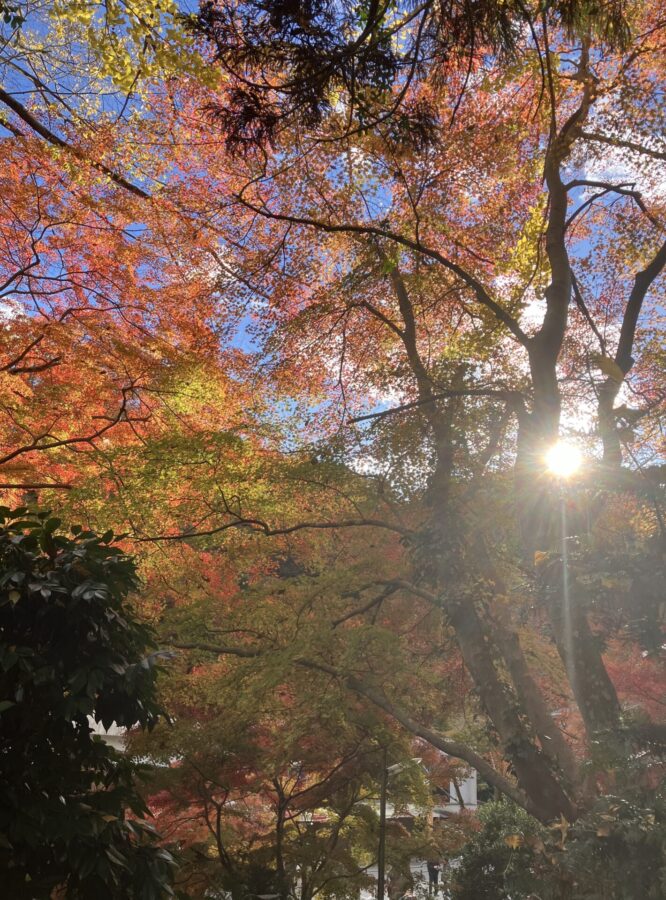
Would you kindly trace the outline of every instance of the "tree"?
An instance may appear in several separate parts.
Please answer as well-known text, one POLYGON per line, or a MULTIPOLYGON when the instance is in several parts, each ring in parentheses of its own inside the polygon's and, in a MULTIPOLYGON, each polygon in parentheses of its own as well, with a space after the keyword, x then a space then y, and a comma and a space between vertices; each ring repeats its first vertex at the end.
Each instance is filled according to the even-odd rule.
POLYGON ((480 809, 478 817, 481 827, 463 849, 459 866, 449 872, 449 886, 453 896, 462 900, 511 897, 528 899, 537 895, 547 900, 574 898, 637 900, 644 897, 657 898, 663 893, 665 872, 663 863, 664 835, 663 797, 661 790, 657 795, 642 793, 629 797, 607 797, 597 803, 595 809, 569 829, 563 822, 558 828, 549 831, 519 808, 505 801, 490 803, 480 809))
MULTIPOLYGON (((130 331, 114 317, 108 343, 123 375, 135 332, 156 343, 164 322, 189 335, 190 368, 164 354, 153 362, 143 398, 166 386, 178 399, 156 428, 109 429, 87 458, 68 457, 73 471, 86 471, 86 489, 64 501, 94 520, 113 515, 145 555, 146 605, 160 622, 163 643, 228 666, 270 672, 273 665, 343 687, 411 733, 479 770, 489 784, 545 823, 582 818, 619 781, 633 791, 653 778, 664 739, 659 702, 628 705, 657 675, 656 645, 664 562, 661 311, 665 252, 659 167, 663 161, 663 17, 652 2, 636 2, 628 11, 634 43, 605 40, 584 19, 570 29, 560 7, 527 18, 510 57, 492 51, 492 42, 442 71, 434 55, 382 82, 366 128, 349 128, 349 96, 332 93, 305 127, 286 97, 285 120, 258 152, 231 156, 214 110, 234 105, 235 73, 156 84, 152 112, 135 127, 144 162, 164 183, 142 248, 133 251, 131 299, 143 303, 154 273, 176 252, 162 317, 143 305, 130 331), (544 453, 562 433, 578 441, 588 455, 587 471, 564 492, 546 471, 544 453), (295 559, 303 577, 282 594, 253 588, 286 559, 295 559), (380 113, 390 99, 428 113, 427 135, 380 113), (209 267, 181 303, 178 275, 200 245, 209 267), (202 334, 210 353, 193 362, 202 334)), ((291 6, 260 46, 260 60, 237 57, 253 77, 296 18, 291 6)), ((403 48, 438 6, 426 4, 405 25, 403 48)), ((141 198, 111 179, 129 223, 141 198)), ((93 386, 79 406, 95 417, 99 391, 93 386)), ((288 73, 301 37, 295 34, 281 62, 288 73)), ((237 48, 221 49, 210 32, 223 71, 237 48)), ((318 4, 310 23, 319 42, 324 5, 318 4)), ((40 411, 19 400, 30 430, 40 411)), ((103 258, 115 273, 120 241, 103 258)), ((39 389, 51 377, 21 374, 39 389)), ((28 442, 26 470, 41 452, 28 442)), ((341 87, 339 70, 322 90, 341 87)), ((364 87, 378 77, 370 65, 364 87)))
MULTIPOLYGON (((329 728, 319 728, 317 736, 300 734, 291 744, 292 761, 285 760, 286 740, 276 732, 279 727, 292 738, 294 730, 286 717, 280 722, 263 719, 261 724, 248 723, 241 738, 224 723, 239 724, 233 710, 225 704, 225 716, 216 711, 191 713, 187 723, 181 721, 178 762, 156 771, 150 803, 161 831, 178 850, 181 866, 176 883, 191 896, 201 896, 206 890, 229 891, 232 897, 244 898, 261 892, 308 900, 318 895, 355 896, 360 887, 371 884, 366 868, 374 861, 377 839, 376 798, 381 754, 370 740, 343 743, 329 728)), ((152 758, 159 754, 159 737, 144 745, 152 758)))
MULTIPOLYGON (((382 714, 369 714, 360 701, 332 680, 326 686, 314 680, 306 669, 295 676, 290 658, 275 658, 266 666, 248 658, 240 668, 223 662, 210 667, 205 650, 174 663, 162 685, 164 700, 176 719, 176 727, 159 729, 133 743, 134 752, 155 761, 149 802, 161 832, 178 850, 183 863, 176 884, 196 897, 206 890, 228 889, 235 898, 267 892, 307 900, 317 896, 352 897, 371 882, 366 869, 375 862, 379 837, 377 807, 385 752, 392 763, 406 762, 401 778, 394 778, 390 787, 393 807, 416 802, 425 814, 432 802, 420 768, 408 763, 415 751, 408 736, 398 735, 382 714)), ((192 598, 177 611, 172 610, 163 618, 182 635, 200 630, 204 620, 209 633, 217 633, 214 608, 206 603, 207 617, 192 598)), ((402 828, 396 837, 389 829, 389 859, 393 862, 413 850, 417 856, 424 842, 418 831, 411 838, 402 828)), ((255 610, 253 630, 270 628, 269 614, 245 595, 246 606, 255 610)), ((262 578, 285 592, 286 576, 262 578)), ((275 623, 282 618, 293 592, 275 612, 275 623)), ((260 590, 255 581, 250 591, 260 590)))
POLYGON ((0 867, 6 892, 16 898, 48 897, 55 889, 67 897, 154 898, 174 895, 169 886, 175 861, 156 844, 157 834, 145 820, 148 810, 135 785, 142 766, 118 753, 91 732, 90 720, 109 726, 152 728, 162 713, 155 696, 155 665, 160 654, 150 654, 152 634, 128 609, 127 594, 138 586, 133 562, 112 545, 112 533, 100 537, 76 527, 71 537, 59 531, 59 520, 24 509, 11 511, 3 506, 0 536, 0 759, 0 867))
POLYGON ((504 801, 488 803, 479 810, 478 819, 481 828, 464 847, 458 867, 447 873, 454 896, 462 898, 484 898, 529 897, 538 886, 543 873, 539 871, 539 855, 533 852, 533 848, 544 848, 549 833, 523 810, 504 801))
MULTIPOLYGON (((326 123, 330 138, 362 133, 383 124, 410 135, 411 141, 430 138, 439 113, 424 95, 414 97, 410 89, 426 68, 442 79, 465 72, 461 92, 484 54, 492 53, 509 62, 521 53, 521 30, 533 27, 542 10, 530 2, 467 2, 402 4, 384 0, 369 0, 360 4, 315 0, 305 3, 258 0, 238 3, 225 0, 205 0, 190 26, 209 41, 230 82, 223 103, 213 103, 210 108, 225 131, 229 148, 251 150, 276 140, 277 135, 296 121, 307 129, 326 123), (330 112, 337 105, 345 106, 345 117, 332 121, 330 112)), ((572 35, 592 29, 606 41, 622 45, 628 38, 627 10, 621 0, 601 4, 569 0, 549 4, 549 16, 572 35)))
POLYGON ((197 66, 190 40, 176 26, 174 6, 143 4, 139 12, 123 3, 65 3, 21 5, 21 22, 5 22, 0 60, 0 127, 4 159, 0 220, 0 326, 4 338, 0 368, 4 397, 0 412, 0 485, 6 490, 71 490, 89 477, 114 479, 113 465, 103 454, 113 431, 124 448, 149 436, 172 433, 179 386, 194 382, 205 355, 214 366, 217 320, 208 262, 209 251, 179 214, 153 196, 167 164, 164 155, 134 152, 156 80, 173 75, 176 59, 181 73, 197 66), (159 422, 162 414, 171 420, 165 430, 159 422))
MULTIPOLYGON (((662 571, 661 469, 642 463, 662 447, 653 427, 663 412, 653 340, 666 254, 654 163, 665 155, 658 142, 661 20, 649 3, 634 7, 634 46, 610 48, 586 28, 571 37, 552 14, 521 36, 519 60, 509 67, 490 53, 476 64, 460 105, 454 79, 439 82, 433 63, 409 87, 410 98, 433 100, 439 140, 423 147, 387 126, 328 140, 347 115, 344 102, 330 108, 319 125, 285 131, 273 152, 228 162, 208 156, 206 190, 219 181, 221 200, 235 217, 226 234, 239 270, 260 274, 269 325, 265 337, 271 356, 266 367, 296 404, 326 398, 304 443, 319 430, 329 438, 324 452, 353 467, 364 453, 395 510, 409 506, 409 526, 397 514, 379 515, 383 500, 371 489, 362 504, 349 502, 349 516, 319 522, 304 516, 269 523, 258 507, 239 501, 206 526, 205 537, 242 527, 272 537, 301 530, 362 528, 401 533, 405 550, 401 577, 375 578, 376 591, 392 586, 442 611, 516 783, 493 770, 483 776, 543 821, 574 819, 590 804, 591 780, 580 759, 590 753, 598 789, 605 771, 624 772, 640 747, 654 753, 664 738, 658 722, 639 724, 624 712, 603 655, 611 638, 629 639, 632 615, 625 600, 638 590, 653 622, 658 621, 658 597, 647 583, 607 576, 615 618, 598 591, 603 561, 611 564, 614 540, 603 531, 616 514, 625 529, 631 505, 652 524, 637 541, 639 567, 662 571), (582 437, 593 455, 597 439, 584 435, 596 413, 601 456, 589 469, 570 513, 562 556, 557 485, 546 475, 544 455, 563 429, 582 437), (557 650, 558 703, 540 683, 539 665, 530 665, 526 642, 557 650), (622 147, 636 159, 636 178, 614 178, 598 148, 622 147), (578 722, 581 753, 573 752, 553 713, 563 705, 578 722), (616 404, 621 389, 638 391, 638 405, 616 404), (596 494, 584 525, 584 488, 596 494), (617 131, 620 110, 624 127, 645 136, 637 140, 617 131), (635 469, 622 469, 622 442, 637 441, 623 453, 635 469), (574 414, 586 406, 591 411, 586 422, 574 414)), ((358 678, 359 663, 332 665, 319 656, 299 657, 298 664, 332 672, 421 737, 479 767, 479 753, 433 731, 389 696, 373 676, 358 678)), ((271 653, 259 639, 220 653, 271 653)), ((338 476, 324 469, 322 491, 340 491, 338 476)), ((205 92, 190 108, 228 100, 223 87, 218 100, 205 92)))

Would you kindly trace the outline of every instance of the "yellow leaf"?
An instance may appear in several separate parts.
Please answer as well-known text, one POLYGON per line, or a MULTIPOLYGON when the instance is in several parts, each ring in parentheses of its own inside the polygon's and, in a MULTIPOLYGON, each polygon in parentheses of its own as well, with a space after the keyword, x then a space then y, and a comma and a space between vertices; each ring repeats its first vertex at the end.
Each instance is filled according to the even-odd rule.
POLYGON ((524 843, 522 835, 518 834, 512 834, 505 836, 504 840, 508 847, 509 847, 513 850, 517 849, 524 843))
POLYGON ((551 830, 560 832, 561 836, 558 842, 557 846, 563 849, 567 838, 569 827, 569 823, 562 814, 559 823, 551 826, 551 830))
POLYGON ((538 568, 544 565, 548 559, 549 555, 547 551, 535 551, 534 556, 534 566, 538 568))

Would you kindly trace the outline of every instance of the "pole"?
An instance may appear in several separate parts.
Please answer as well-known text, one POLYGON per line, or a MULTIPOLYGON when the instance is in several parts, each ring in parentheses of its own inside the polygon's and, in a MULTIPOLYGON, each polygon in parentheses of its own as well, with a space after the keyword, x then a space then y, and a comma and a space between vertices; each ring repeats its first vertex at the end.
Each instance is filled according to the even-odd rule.
POLYGON ((565 666, 572 688, 576 692, 576 664, 574 650, 574 632, 569 580, 568 547, 568 530, 566 510, 567 497, 566 486, 561 479, 559 488, 561 547, 562 579, 562 615, 563 643, 565 654, 565 666))
POLYGON ((378 868, 377 891, 377 900, 385 900, 385 845, 387 790, 388 780, 387 749, 383 748, 380 792, 379 844, 378 849, 378 868))

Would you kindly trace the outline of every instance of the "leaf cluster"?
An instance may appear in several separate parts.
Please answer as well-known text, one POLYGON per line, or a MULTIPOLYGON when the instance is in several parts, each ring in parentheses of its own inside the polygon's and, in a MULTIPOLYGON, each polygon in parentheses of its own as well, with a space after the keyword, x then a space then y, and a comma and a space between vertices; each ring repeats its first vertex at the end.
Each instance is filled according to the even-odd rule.
POLYGON ((599 798, 590 811, 572 826, 564 820, 546 829, 525 812, 507 801, 487 803, 479 811, 480 831, 467 843, 457 865, 448 870, 452 896, 458 900, 482 900, 486 898, 532 898, 537 896, 549 900, 639 900, 662 897, 666 881, 666 824, 663 786, 654 794, 633 791, 599 798))
MULTIPOLYGON (((210 111, 221 125, 231 150, 240 151, 272 144, 280 128, 295 122, 311 130, 331 114, 344 109, 344 133, 364 131, 384 122, 417 145, 435 134, 435 112, 425 100, 409 98, 409 90, 425 70, 441 74, 461 62, 470 69, 486 55, 513 58, 521 31, 541 13, 539 7, 512 0, 454 0, 444 3, 401 3, 391 0, 355 2, 326 0, 249 0, 243 3, 207 0, 190 23, 192 29, 206 40, 231 80, 225 102, 211 104, 210 111)), ((556 23, 571 33, 581 33, 592 25, 609 43, 624 43, 628 32, 623 0, 603 4, 586 0, 565 0, 547 6, 556 23)))
POLYGON ((135 620, 127 605, 127 594, 138 585, 134 563, 112 544, 113 532, 99 536, 75 526, 72 536, 59 531, 60 520, 22 508, 13 511, 2 506, 0 514, 0 868, 8 897, 46 897, 57 887, 68 897, 161 897, 167 895, 173 859, 155 844, 156 834, 143 819, 147 811, 134 782, 141 768, 93 735, 89 722, 125 727, 152 727, 162 713, 155 696, 156 654, 148 655, 152 642, 150 629, 135 620))

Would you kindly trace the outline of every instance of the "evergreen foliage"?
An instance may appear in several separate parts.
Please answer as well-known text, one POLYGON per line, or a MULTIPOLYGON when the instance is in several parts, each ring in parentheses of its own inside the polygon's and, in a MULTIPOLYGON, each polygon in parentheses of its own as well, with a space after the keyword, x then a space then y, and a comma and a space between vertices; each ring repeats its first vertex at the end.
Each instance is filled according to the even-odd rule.
POLYGON ((60 521, 46 513, 31 514, 25 507, 14 511, 1 507, 0 514, 0 862, 4 895, 13 898, 46 898, 56 889, 73 898, 157 898, 172 894, 169 884, 173 858, 156 844, 157 835, 143 817, 148 813, 134 783, 140 767, 91 732, 90 717, 105 726, 152 728, 161 714, 154 692, 156 654, 149 656, 152 632, 132 616, 126 597, 137 585, 134 563, 112 544, 113 532, 100 536, 75 527, 71 536, 59 531, 60 521))

